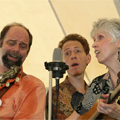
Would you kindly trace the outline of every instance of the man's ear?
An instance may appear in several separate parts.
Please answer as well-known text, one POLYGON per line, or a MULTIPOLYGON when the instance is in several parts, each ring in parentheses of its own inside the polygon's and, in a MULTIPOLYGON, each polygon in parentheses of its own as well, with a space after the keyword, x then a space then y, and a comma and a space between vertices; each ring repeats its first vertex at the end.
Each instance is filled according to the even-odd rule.
POLYGON ((117 39, 117 47, 120 48, 120 37, 118 38, 117 39))
POLYGON ((2 47, 2 40, 0 38, 0 47, 2 47))
POLYGON ((90 63, 91 59, 91 55, 89 53, 87 56, 87 65, 90 63))

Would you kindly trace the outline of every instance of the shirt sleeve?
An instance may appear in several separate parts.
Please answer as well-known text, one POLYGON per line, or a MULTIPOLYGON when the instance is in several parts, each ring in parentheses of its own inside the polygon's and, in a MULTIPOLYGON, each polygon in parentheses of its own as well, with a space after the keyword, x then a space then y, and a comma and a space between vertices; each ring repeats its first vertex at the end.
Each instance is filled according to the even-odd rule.
POLYGON ((83 94, 77 91, 72 95, 71 104, 71 105, 74 110, 76 110, 77 107, 80 102, 81 104, 81 102, 83 99, 83 94))
POLYGON ((79 100, 78 104, 76 108, 74 108, 78 114, 82 115, 83 114, 84 114, 89 111, 91 107, 92 107, 96 100, 100 98, 101 94, 105 91, 107 90, 105 88, 104 90, 103 83, 105 80, 102 79, 104 75, 100 75, 102 76, 99 76, 93 80, 91 84, 89 86, 85 94, 84 95, 82 100, 79 100))
MULTIPOLYGON (((53 104, 53 100, 52 100, 52 111, 51 111, 51 119, 54 120, 56 119, 56 120, 65 120, 68 117, 63 113, 63 111, 60 110, 60 108, 59 108, 60 106, 57 107, 57 111, 56 111, 56 104, 55 105, 53 104), (55 116, 55 112, 56 112, 56 116, 55 116), (55 117, 56 117, 56 118, 55 117)), ((49 91, 47 92, 47 97, 46 97, 46 110, 45 110, 46 112, 45 113, 46 120, 48 120, 48 118, 49 116, 48 116, 48 112, 49 110, 48 109, 49 109, 49 103, 48 103, 48 100, 49 100, 49 91)), ((56 94, 54 94, 54 92, 56 93, 55 91, 53 91, 53 96, 52 97, 53 99, 54 99, 54 101, 56 101, 56 98, 53 98, 53 96, 56 96, 56 94)), ((59 101, 58 104, 60 104, 59 101)))
POLYGON ((27 120, 27 119, 31 120, 35 120, 39 119, 40 120, 44 120, 44 113, 45 109, 46 97, 45 88, 43 84, 40 85, 42 86, 37 86, 32 89, 27 95, 24 100, 24 101, 20 107, 17 111, 15 115, 13 120, 21 119, 23 120, 27 120))

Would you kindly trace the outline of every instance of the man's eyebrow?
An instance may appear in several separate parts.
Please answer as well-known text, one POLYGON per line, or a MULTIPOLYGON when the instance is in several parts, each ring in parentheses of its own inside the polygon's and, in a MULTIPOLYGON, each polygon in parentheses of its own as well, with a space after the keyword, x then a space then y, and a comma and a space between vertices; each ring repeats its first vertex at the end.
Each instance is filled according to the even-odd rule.
MULTIPOLYGON (((16 42, 18 41, 14 39, 10 39, 6 42, 13 41, 11 42, 16 42)), ((24 45, 28 46, 28 44, 24 42, 21 41, 20 44, 24 44, 24 45)))
POLYGON ((12 39, 6 41, 7 43, 11 42, 14 43, 12 42, 16 43, 16 40, 10 40, 12 39))
POLYGON ((24 45, 24 46, 28 47, 28 44, 23 42, 21 42, 20 45, 24 45))
POLYGON ((8 41, 16 41, 18 40, 12 39, 8 39, 8 41))
POLYGON ((20 42, 20 44, 26 44, 26 45, 28 44, 24 42, 20 42))
POLYGON ((76 46, 75 46, 74 48, 81 48, 76 46))
MULTIPOLYGON (((65 49, 63 50, 65 51, 69 49, 71 48, 67 48, 65 49)), ((74 48, 81 48, 76 46, 75 46, 74 48)))
POLYGON ((69 48, 65 48, 67 49, 64 49, 64 51, 69 50, 69 48))

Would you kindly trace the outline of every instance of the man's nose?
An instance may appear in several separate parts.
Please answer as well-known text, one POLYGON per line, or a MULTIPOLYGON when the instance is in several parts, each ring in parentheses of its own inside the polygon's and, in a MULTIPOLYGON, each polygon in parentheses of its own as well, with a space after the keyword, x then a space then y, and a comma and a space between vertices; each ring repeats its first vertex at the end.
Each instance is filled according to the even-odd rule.
POLYGON ((71 54, 71 59, 76 59, 76 54, 77 53, 73 52, 71 54))
POLYGON ((13 49, 15 50, 13 51, 19 51, 20 49, 19 45, 15 45, 13 49))

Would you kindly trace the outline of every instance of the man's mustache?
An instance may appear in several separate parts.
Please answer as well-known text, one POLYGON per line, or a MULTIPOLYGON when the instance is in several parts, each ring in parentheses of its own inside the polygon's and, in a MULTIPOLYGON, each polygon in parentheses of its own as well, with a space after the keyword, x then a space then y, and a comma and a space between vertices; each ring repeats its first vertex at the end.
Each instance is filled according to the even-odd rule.
POLYGON ((3 55, 2 60, 4 64, 7 68, 9 68, 14 65, 19 66, 23 65, 22 64, 22 55, 20 53, 13 51, 6 51, 5 55, 3 55), (14 58, 18 60, 16 61, 10 60, 7 56, 13 57, 14 58))
POLYGON ((17 52, 12 51, 8 51, 7 50, 6 55, 10 55, 12 57, 18 58, 18 59, 23 57, 21 56, 22 55, 17 52))

